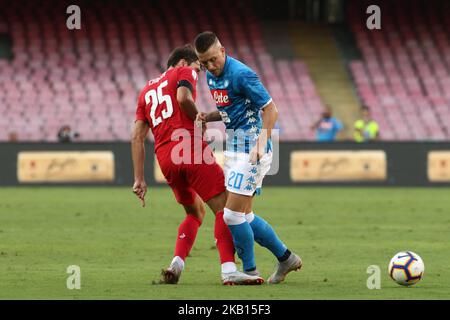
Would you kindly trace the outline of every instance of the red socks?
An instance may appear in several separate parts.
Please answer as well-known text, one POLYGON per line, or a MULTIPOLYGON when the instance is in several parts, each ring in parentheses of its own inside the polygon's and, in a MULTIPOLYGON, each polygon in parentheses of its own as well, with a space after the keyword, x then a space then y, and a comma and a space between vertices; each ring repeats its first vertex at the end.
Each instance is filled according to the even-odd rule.
MULTIPOLYGON (((186 217, 179 227, 178 232, 175 249, 174 256, 178 256, 184 261, 192 248, 199 228, 201 224, 200 220, 191 215, 186 215, 186 217)), ((234 256, 235 250, 231 233, 228 227, 223 220, 223 211, 219 211, 216 215, 215 219, 214 234, 216 241, 216 245, 219 252, 220 260, 221 264, 228 262, 235 262, 235 258, 234 256)))
POLYGON ((228 227, 225 223, 223 219, 223 215, 224 215, 223 211, 219 211, 221 212, 216 213, 215 219, 214 234, 217 248, 219 252, 220 260, 221 264, 228 262, 235 262, 234 254, 235 250, 231 233, 228 227))
POLYGON ((174 256, 179 256, 184 261, 187 256, 192 248, 197 235, 198 229, 201 225, 201 221, 197 218, 193 216, 188 214, 183 222, 179 226, 175 249, 174 256))

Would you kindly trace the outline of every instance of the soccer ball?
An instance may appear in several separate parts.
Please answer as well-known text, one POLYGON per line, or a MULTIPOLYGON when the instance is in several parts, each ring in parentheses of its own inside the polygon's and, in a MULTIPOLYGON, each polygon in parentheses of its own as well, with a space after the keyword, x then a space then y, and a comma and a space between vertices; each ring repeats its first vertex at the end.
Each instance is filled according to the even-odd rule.
POLYGON ((418 282, 422 277, 425 269, 424 264, 420 256, 413 252, 408 251, 397 253, 390 261, 388 269, 390 277, 396 282, 401 285, 405 286, 409 286, 414 284, 418 282))

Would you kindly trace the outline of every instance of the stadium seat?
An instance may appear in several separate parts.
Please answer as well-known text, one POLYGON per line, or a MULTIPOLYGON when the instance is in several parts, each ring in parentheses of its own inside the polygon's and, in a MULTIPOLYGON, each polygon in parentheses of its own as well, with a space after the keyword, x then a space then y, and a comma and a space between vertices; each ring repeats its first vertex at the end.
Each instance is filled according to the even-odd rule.
MULTIPOLYGON (((80 135, 80 141, 128 141, 130 137, 138 92, 150 78, 158 75, 165 66, 165 60, 173 47, 190 42, 197 33, 204 30, 215 30, 225 45, 228 53, 245 62, 257 72, 271 93, 280 111, 279 124, 282 140, 309 140, 314 138, 308 128, 321 111, 322 104, 306 67, 300 60, 275 61, 266 48, 258 18, 243 2, 234 0, 231 4, 216 3, 218 10, 211 10, 211 16, 206 16, 203 11, 195 9, 205 5, 203 0, 194 0, 194 7, 178 0, 170 4, 164 1, 155 1, 150 5, 144 0, 132 2, 113 2, 106 6, 99 2, 82 1, 83 15, 81 30, 68 30, 66 26, 64 2, 27 2, 26 7, 19 1, 0 1, 0 30, 10 34, 13 43, 12 50, 14 57, 11 61, 0 59, 0 112, 7 114, 0 122, 5 129, 0 137, 0 141, 8 140, 5 132, 18 131, 20 141, 56 141, 57 130, 64 124, 70 124, 80 135), (25 115, 29 124, 25 133, 19 130, 25 115), (186 18, 186 9, 190 15, 186 18)), ((213 111, 215 107, 206 83, 201 76, 199 83, 198 105, 200 110, 213 111)), ((449 82, 448 78, 428 84, 436 97, 449 82)), ((441 32, 440 45, 447 48, 449 42, 441 32)), ((212 125, 223 130, 223 124, 212 125)), ((417 83, 413 82, 412 86, 417 89, 417 83)))
POLYGON ((362 59, 351 62, 349 66, 358 93, 363 103, 370 107, 376 120, 380 122, 383 140, 449 140, 450 134, 447 120, 450 113, 450 100, 448 99, 450 83, 450 69, 449 4, 445 1, 427 1, 427 12, 423 14, 421 1, 386 1, 377 3, 381 8, 383 16, 382 29, 373 31, 362 27, 361 21, 365 20, 365 10, 373 1, 354 1, 348 7, 348 21, 362 55, 362 59), (404 7, 408 7, 409 14, 405 16, 404 7))

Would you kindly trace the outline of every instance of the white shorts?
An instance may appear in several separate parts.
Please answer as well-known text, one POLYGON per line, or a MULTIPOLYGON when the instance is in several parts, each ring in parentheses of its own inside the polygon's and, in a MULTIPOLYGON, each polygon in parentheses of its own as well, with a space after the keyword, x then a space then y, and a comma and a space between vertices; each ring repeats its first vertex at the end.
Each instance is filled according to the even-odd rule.
POLYGON ((225 185, 226 189, 230 192, 244 195, 251 196, 255 193, 259 194, 261 189, 263 179, 269 170, 272 162, 272 152, 266 153, 260 160, 258 164, 252 165, 249 161, 249 154, 245 153, 240 153, 225 151, 224 153, 225 159, 224 163, 225 185))

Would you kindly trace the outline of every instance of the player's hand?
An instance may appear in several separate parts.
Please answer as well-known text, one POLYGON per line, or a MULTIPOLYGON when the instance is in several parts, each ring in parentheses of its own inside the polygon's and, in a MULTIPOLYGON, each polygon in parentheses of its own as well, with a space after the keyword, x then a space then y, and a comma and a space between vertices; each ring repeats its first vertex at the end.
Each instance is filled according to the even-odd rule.
POLYGON ((199 112, 198 114, 197 112, 195 123, 196 121, 197 126, 200 127, 200 123, 205 124, 207 119, 207 113, 203 112, 199 112))
POLYGON ((133 186, 133 193, 141 200, 143 208, 144 206, 145 208, 145 197, 147 190, 147 186, 144 180, 136 180, 133 186))
POLYGON ((249 154, 249 160, 252 165, 256 165, 259 161, 264 155, 265 154, 265 150, 264 146, 266 145, 260 144, 258 143, 252 148, 249 154))
POLYGON ((198 112, 196 116, 195 124, 199 129, 201 126, 202 130, 202 136, 206 136, 205 135, 207 129, 206 122, 207 113, 202 112, 198 112))

